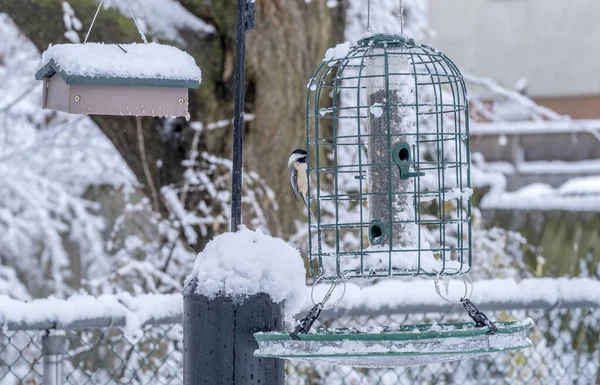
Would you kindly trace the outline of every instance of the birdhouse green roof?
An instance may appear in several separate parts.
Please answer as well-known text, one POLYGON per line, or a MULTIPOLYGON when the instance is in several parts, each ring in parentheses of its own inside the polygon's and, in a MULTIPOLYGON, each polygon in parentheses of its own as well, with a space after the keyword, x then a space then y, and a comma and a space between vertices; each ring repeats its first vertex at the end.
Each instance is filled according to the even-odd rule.
POLYGON ((146 44, 126 44, 122 45, 93 43, 84 44, 66 44, 53 46, 43 53, 42 58, 35 76, 38 81, 58 74, 68 85, 142 86, 185 88, 198 88, 201 81, 201 72, 193 58, 188 54, 174 47, 152 43, 146 44))

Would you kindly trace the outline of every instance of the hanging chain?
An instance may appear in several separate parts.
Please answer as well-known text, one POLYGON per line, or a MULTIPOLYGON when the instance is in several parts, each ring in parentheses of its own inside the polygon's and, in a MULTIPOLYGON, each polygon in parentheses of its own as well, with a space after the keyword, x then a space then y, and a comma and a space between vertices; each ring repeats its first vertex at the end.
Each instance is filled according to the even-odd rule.
MULTIPOLYGON (((137 29, 141 36, 144 43, 148 43, 147 39, 139 24, 131 6, 129 0, 125 0, 132 18, 135 24, 137 29)), ((93 27, 104 2, 104 0, 101 0, 92 21, 86 35, 84 40, 84 44, 87 43, 90 34, 93 27)))
POLYGON ((473 304, 473 302, 466 298, 461 298, 460 302, 462 303, 470 317, 472 318, 474 322, 476 327, 482 327, 487 326, 488 330, 487 334, 492 335, 496 334, 497 330, 497 326, 482 312, 473 304))
POLYGON ((313 306, 306 316, 306 317, 301 320, 295 328, 289 335, 292 340, 300 340, 298 334, 307 334, 310 330, 315 321, 317 320, 325 304, 321 302, 313 306))
MULTIPOLYGON (((298 334, 307 334, 310 330, 315 321, 317 320, 326 303, 330 300, 333 293, 338 285, 340 281, 339 279, 334 282, 326 293, 321 302, 315 304, 304 318, 300 320, 298 324, 293 331, 289 335, 292 340, 300 340, 298 334)), ((343 292, 340 298, 333 303, 333 306, 335 306, 340 302, 344 295, 346 290, 346 285, 345 280, 342 279, 344 286, 343 292)), ((313 290, 311 293, 311 299, 312 299, 314 291, 317 281, 313 286, 313 290)))

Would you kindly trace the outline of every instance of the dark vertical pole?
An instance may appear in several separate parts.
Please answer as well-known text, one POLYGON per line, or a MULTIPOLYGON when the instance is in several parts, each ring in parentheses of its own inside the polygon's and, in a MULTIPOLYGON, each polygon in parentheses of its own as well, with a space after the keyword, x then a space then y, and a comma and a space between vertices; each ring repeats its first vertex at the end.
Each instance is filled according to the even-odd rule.
MULTIPOLYGON (((267 294, 259 294, 246 299, 241 303, 225 297, 211 299, 197 293, 197 281, 193 280, 183 289, 184 315, 183 325, 184 329, 184 385, 283 385, 285 381, 284 364, 283 360, 258 358, 252 354, 259 347, 253 336, 255 332, 281 330, 283 325, 284 303, 276 304, 272 302, 267 294)), ((238 0, 236 57, 235 70, 235 104, 232 179, 232 205, 231 230, 235 232, 241 223, 243 124, 245 79, 245 32, 254 28, 254 0, 238 0)))
POLYGON ((237 17, 236 53, 235 70, 235 86, 234 126, 233 145, 232 186, 232 200, 231 231, 236 232, 241 222, 242 179, 243 175, 242 169, 243 139, 245 74, 246 31, 254 29, 255 3, 251 0, 238 0, 237 17))

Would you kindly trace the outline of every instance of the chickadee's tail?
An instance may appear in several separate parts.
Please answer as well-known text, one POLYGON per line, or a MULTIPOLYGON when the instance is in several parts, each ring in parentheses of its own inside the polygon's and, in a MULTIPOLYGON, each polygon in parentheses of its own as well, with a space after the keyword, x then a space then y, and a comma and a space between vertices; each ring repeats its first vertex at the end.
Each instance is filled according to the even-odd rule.
POLYGON ((304 194, 300 194, 301 197, 306 207, 314 222, 317 222, 317 220, 312 211, 304 194))

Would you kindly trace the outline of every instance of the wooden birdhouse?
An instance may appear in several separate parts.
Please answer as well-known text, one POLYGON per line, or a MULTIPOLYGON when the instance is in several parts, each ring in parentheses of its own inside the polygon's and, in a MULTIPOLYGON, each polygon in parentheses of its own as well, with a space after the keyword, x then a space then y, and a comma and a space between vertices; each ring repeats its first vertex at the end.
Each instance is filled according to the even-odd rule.
POLYGON ((188 116, 189 88, 199 88, 201 80, 201 72, 195 61, 189 54, 171 46, 152 43, 119 45, 115 44, 87 43, 54 45, 44 52, 35 79, 44 81, 42 100, 43 108, 63 111, 74 114, 137 116, 188 116))

